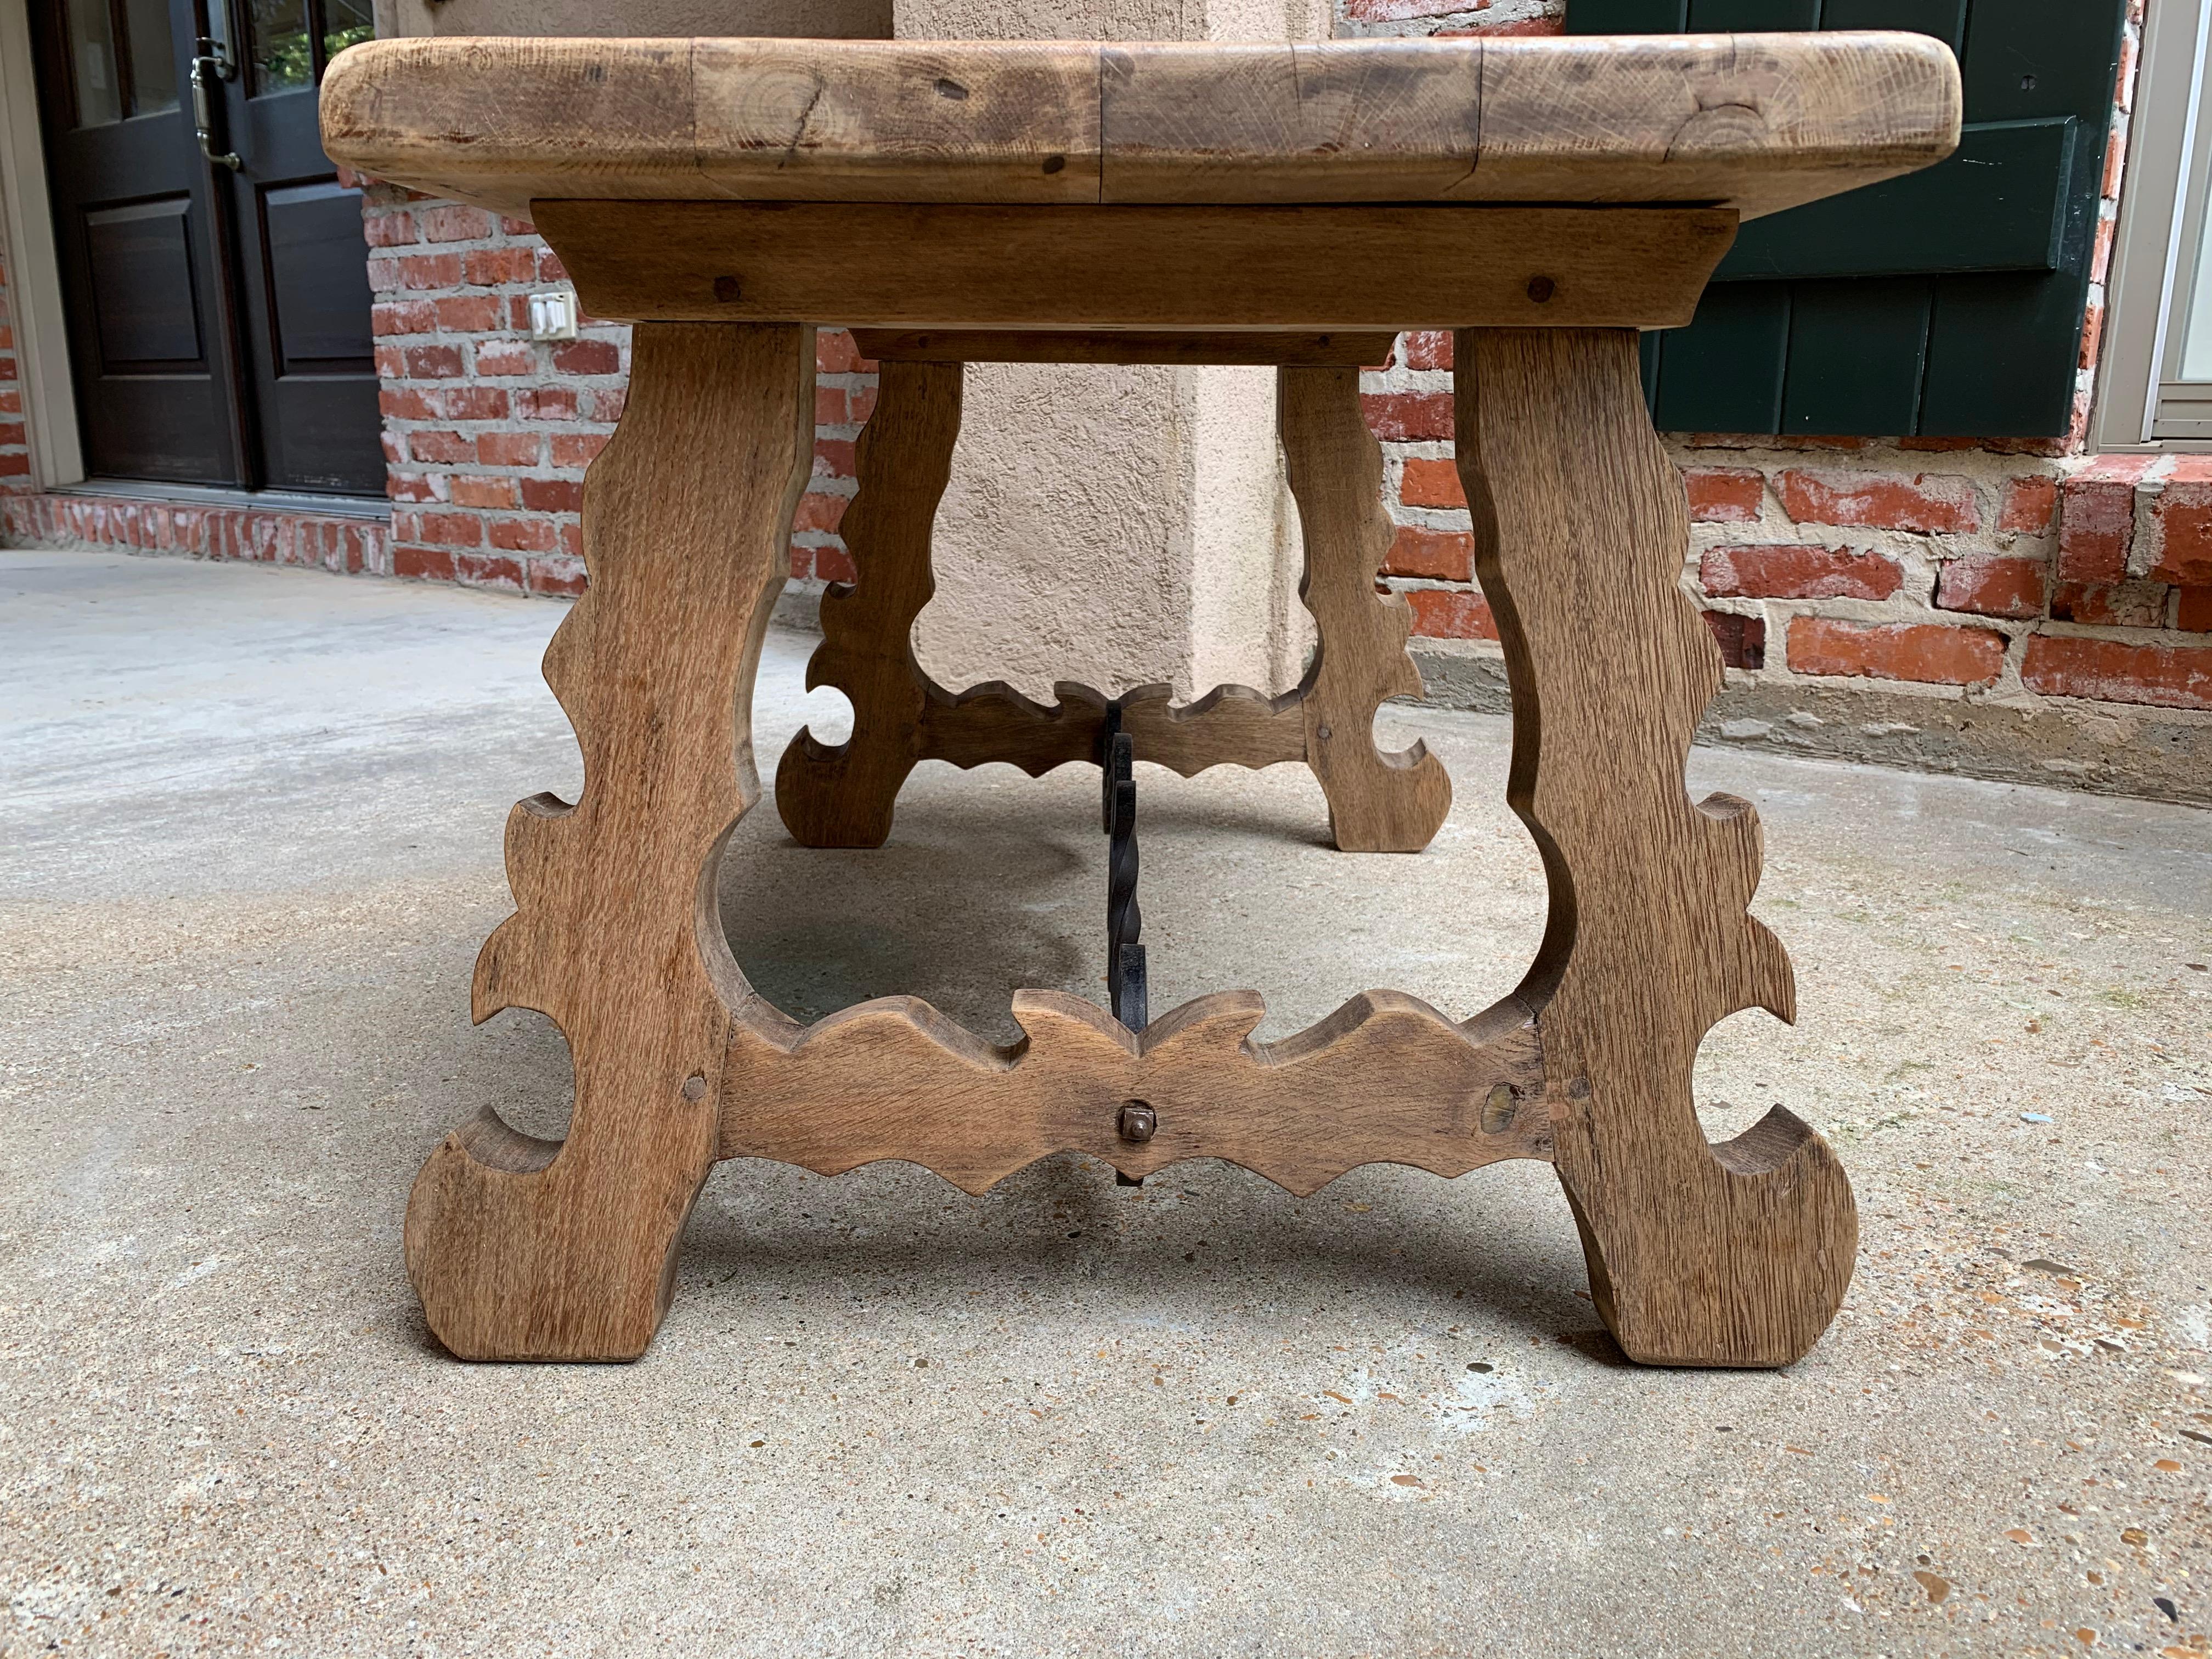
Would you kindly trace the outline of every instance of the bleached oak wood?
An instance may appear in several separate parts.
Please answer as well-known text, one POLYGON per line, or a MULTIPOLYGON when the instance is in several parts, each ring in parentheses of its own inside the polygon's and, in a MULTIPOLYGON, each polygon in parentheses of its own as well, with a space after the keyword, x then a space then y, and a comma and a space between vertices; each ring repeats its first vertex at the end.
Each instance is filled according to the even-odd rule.
POLYGON ((369 42, 334 59, 322 89, 325 148, 334 159, 412 187, 519 215, 546 197, 986 203, 1425 201, 1673 202, 1722 204, 1752 217, 1930 164, 1955 146, 1960 100, 1956 67, 1945 47, 1922 34, 1843 31, 1818 33, 1337 42, 1278 46, 799 40, 416 40, 369 42))
MULTIPOLYGON (((935 510, 947 483, 960 420, 961 365, 891 359, 881 367, 877 406, 857 445, 858 490, 841 526, 858 580, 829 587, 821 604, 822 642, 809 662, 807 686, 839 689, 853 707, 854 731, 843 744, 829 746, 802 728, 777 768, 777 810, 795 839, 808 847, 878 847, 889 837, 897 794, 915 763, 934 758, 964 767, 1006 762, 1036 776, 1062 764, 1097 763, 1108 699, 1090 687, 1063 682, 1048 707, 997 681, 951 694, 922 671, 911 647, 915 622, 934 592, 929 545, 935 510)), ((1419 696, 1423 683, 1406 649, 1411 618, 1403 599, 1375 591, 1392 527, 1382 503, 1382 452, 1362 417, 1356 367, 1281 368, 1280 426, 1307 556, 1301 595, 1316 621, 1317 648, 1299 687, 1273 697, 1244 686, 1220 685, 1186 707, 1174 706, 1169 686, 1145 685, 1122 693, 1123 721, 1137 757, 1190 776, 1214 765, 1307 762, 1323 788, 1336 845, 1345 852, 1419 851, 1449 811, 1450 781, 1423 744, 1384 755, 1373 741, 1375 712, 1390 696, 1419 696)))
POLYGON ((1382 502, 1383 466, 1380 447, 1362 415, 1357 368, 1298 367, 1279 370, 1279 422, 1289 485, 1297 506, 1308 556, 1300 595, 1315 619, 1317 644, 1300 697, 1308 739, 1306 757, 1328 797, 1334 841, 1345 852, 1416 852, 1426 846, 1449 814, 1452 787, 1443 766, 1420 742, 1396 753, 1377 750, 1373 728, 1376 710, 1389 697, 1422 696, 1422 678, 1407 650, 1412 615, 1402 596, 1376 592, 1376 581, 1394 532, 1382 502))
POLYGON ((1642 398, 1635 336, 1624 331, 1466 331, 1455 338, 1458 465, 1474 516, 1480 580, 1497 617, 1511 680, 1515 729, 1509 798, 1538 842, 1552 891, 1549 926, 1520 994, 1538 1012, 1559 1175, 1581 1225, 1595 1301, 1625 1352, 1644 1363, 1777 1366, 1803 1354, 1832 1318, 1852 1272, 1857 1228, 1848 1178, 1821 1137, 1779 1105, 1742 1136, 1709 1146, 1698 1125, 1690 1085, 1699 1040, 1720 1018, 1752 1006, 1794 1018, 1793 978, 1784 947, 1747 912, 1761 866, 1760 828, 1749 803, 1722 794, 1692 804, 1682 770, 1698 719, 1723 682, 1718 652, 1680 582, 1689 528, 1683 483, 1651 430, 1642 398))
POLYGON ((665 198, 715 197, 696 161, 691 40, 623 40, 521 38, 395 39, 361 43, 331 60, 319 91, 319 121, 326 155, 380 179, 526 217, 532 198, 547 195, 665 198))
POLYGON ((532 204, 538 228, 556 244, 588 311, 596 316, 715 321, 801 320, 886 329, 1085 330, 1242 327, 1261 331, 1373 330, 1414 325, 1676 326, 1688 323, 1708 275, 1735 238, 1736 216, 1728 209, 1397 206, 1038 206, 547 200, 532 204))
MULTIPOLYGON (((1182 1156, 1227 1156, 1300 1193, 1376 1158, 1452 1174, 1504 1157, 1553 1158, 1585 1237, 1596 1303, 1630 1355, 1655 1364, 1779 1364, 1802 1352, 1832 1317, 1849 1275, 1856 1226, 1847 1182, 1820 1138, 1784 1110, 1720 1147, 1704 1143, 1688 1090, 1698 1039, 1720 1017, 1747 1005, 1793 1012, 1787 957, 1747 911, 1759 862, 1756 818, 1741 801, 1689 802, 1680 773, 1698 714, 1718 685, 1717 660, 1677 581, 1688 527, 1680 483, 1644 417, 1632 334, 1467 331, 1459 337, 1461 462, 1516 695, 1512 799, 1536 836, 1553 893, 1546 939, 1519 994, 1462 1027, 1399 994, 1372 993, 1282 1045, 1250 1043, 1261 1005, 1249 992, 1204 997, 1135 1036, 1079 999, 1024 993, 1016 1001, 1026 1042, 996 1049, 910 998, 865 1005, 803 1030, 753 994, 729 957, 708 895, 726 830, 750 798, 746 695, 808 451, 810 343, 799 329, 641 329, 630 411, 592 475, 586 533, 594 584, 549 652, 548 671, 586 749, 587 792, 574 809, 542 796, 517 810, 509 833, 518 912, 486 945, 476 990, 478 1017, 518 1004, 547 1011, 571 1040, 578 1085, 572 1133, 558 1146, 514 1134, 489 1117, 448 1139, 418 1178, 407 1222, 408 1263, 435 1331, 456 1352, 478 1358, 625 1358, 641 1350, 666 1303, 676 1235, 711 1158, 770 1155, 830 1172, 879 1158, 915 1158, 974 1190, 1055 1149, 1084 1149, 1139 1175, 1182 1156), (1141 1146, 1118 1137, 1121 1106, 1152 1105, 1160 1132, 1141 1146)), ((1316 441, 1340 398, 1316 385, 1316 441)), ((942 368, 902 365, 923 385, 942 368)))
MULTIPOLYGON (((922 720, 922 756, 967 767, 994 762, 1012 763, 1034 777, 1064 763, 1097 763, 1107 702, 1106 694, 1079 683, 1056 683, 1054 704, 1041 705, 1001 682, 992 682, 932 698, 922 720)), ((1243 684, 1220 684, 1188 704, 1174 704, 1171 686, 1155 683, 1122 691, 1122 729, 1132 736, 1134 757, 1191 777, 1217 764, 1254 768, 1305 759, 1304 723, 1297 690, 1273 697, 1243 684)))
POLYGON ((1152 43, 1109 46, 1103 50, 1100 80, 1103 200, 1131 202, 1420 201, 1452 197, 1468 181, 1481 150, 1481 40, 1426 39, 1265 44, 1152 43))
POLYGON ((698 166, 715 191, 738 198, 863 202, 908 200, 1085 204, 1100 199, 1097 48, 1083 43, 968 41, 813 42, 796 52, 787 40, 701 39, 694 56, 698 166))
POLYGON ((1317 1025, 1275 1044, 1249 1041, 1265 1009, 1256 992, 1218 992, 1186 1004, 1133 1036, 1096 1005, 1061 994, 1024 990, 1013 1000, 1024 1041, 1004 1048, 989 1045, 915 998, 885 998, 847 1009, 803 1030, 742 1019, 733 1031, 720 1145, 721 1157, 769 1157, 831 1175, 884 1158, 915 1160, 973 1193, 1056 1150, 1082 1150, 1139 1177, 1189 1157, 1225 1158, 1303 1195, 1361 1164, 1385 1158, 1449 1176, 1504 1158, 1548 1156, 1550 1121, 1540 1107, 1541 1056, 1522 1008, 1510 1003, 1460 1026, 1417 999, 1391 991, 1364 993, 1317 1025), (1120 1110, 1129 1101, 1152 1105, 1158 1117, 1152 1139, 1132 1144, 1116 1132, 1120 1110))
POLYGON ((876 847, 888 838, 896 794, 922 752, 920 726, 933 699, 945 696, 921 671, 912 647, 913 623, 935 592, 929 551, 933 516, 947 483, 960 421, 963 371, 957 363, 889 362, 880 368, 876 405, 857 442, 854 466, 860 486, 839 526, 859 580, 828 587, 819 607, 823 640, 808 661, 807 687, 835 686, 852 704, 854 728, 843 744, 828 746, 802 727, 779 761, 775 794, 778 813, 796 840, 809 847, 876 847))
POLYGON ((1102 80, 1103 199, 1140 202, 1395 201, 1719 202, 1750 218, 1929 164, 1955 146, 1960 92, 1948 52, 1925 35, 1838 31, 1820 33, 1345 41, 1245 46, 1158 44, 1106 47, 1102 80))
MULTIPOLYGON (((975 1186, 1066 1146, 1117 1154, 1110 1124, 1131 1090, 1149 1089, 1164 1109, 1163 1139, 1121 1161, 1147 1170, 1173 1156, 1231 1156, 1303 1192, 1371 1155, 1401 1155, 1444 1172, 1546 1151, 1548 1119, 1534 1109, 1540 1060, 1524 1007, 1510 1002, 1462 1028, 1407 998, 1376 993, 1280 1045, 1245 1043, 1262 1010, 1250 993, 1203 999, 1134 1040, 1089 1003, 1040 994, 1018 1003, 1036 1041, 1027 1052, 994 1050, 916 1001, 871 1005, 803 1031, 754 994, 730 956, 714 903, 714 876, 730 830, 755 799, 749 701, 765 623, 783 580, 785 531, 811 463, 813 342, 799 327, 659 325, 636 331, 629 401, 616 436, 590 469, 583 522, 591 587, 556 633, 545 667, 584 751, 586 788, 574 805, 543 794, 521 803, 508 821, 508 869, 518 908, 484 945, 473 988, 476 1018, 526 1006, 553 1018, 569 1042, 576 1089, 569 1135, 558 1144, 516 1134, 489 1113, 447 1137, 418 1176, 407 1210, 405 1257, 433 1331, 456 1355, 496 1359, 620 1359, 642 1352, 666 1306, 683 1220, 714 1158, 751 1153, 846 1166, 874 1155, 917 1157, 975 1186), (1388 1064, 1395 1086, 1376 1103, 1347 1114, 1346 1090, 1388 1064)), ((946 370, 906 365, 925 390, 946 370)))
MULTIPOLYGON (((854 738, 867 732, 855 759, 845 745, 823 745, 803 728, 778 765, 776 796, 779 811, 796 841, 811 847, 873 848, 888 839, 896 795, 913 764, 931 758, 968 769, 990 763, 1012 763, 1034 778, 1064 764, 1097 764, 1108 701, 1104 693, 1075 682, 1056 683, 1052 704, 1042 704, 1002 682, 986 682, 953 694, 915 667, 908 688, 872 697, 829 676, 811 682, 844 690, 854 706, 854 738)), ((1121 692, 1122 729, 1132 736, 1135 757, 1190 777, 1217 765, 1261 767, 1308 759, 1309 743, 1300 690, 1272 696, 1241 684, 1218 685, 1190 703, 1176 705, 1168 685, 1149 684, 1121 692)), ((824 597, 824 616, 840 592, 835 586, 824 597)))
POLYGON ((1486 42, 1482 64, 1483 148, 1471 177, 1453 193, 1484 200, 1682 201, 1687 179, 1705 179, 1747 220, 1931 165, 1956 149, 1962 100, 1957 64, 1948 49, 1926 34, 1830 30, 1814 33, 1595 36, 1486 42))
MULTIPOLYGON (((1151 684, 1122 692, 1122 729, 1132 735, 1134 757, 1191 777, 1212 766, 1228 764, 1254 769, 1307 758, 1302 688, 1272 696, 1249 687, 1232 684, 1216 686, 1188 704, 1175 705, 1169 685, 1151 684)), ((1073 690, 1103 708, 1103 698, 1096 691, 1063 685, 1054 687, 1064 703, 1073 690)))
MULTIPOLYGON (((515 909, 478 960, 475 1012, 540 1008, 568 1039, 577 1087, 567 1139, 533 1140, 486 1115, 434 1152, 410 1196, 405 1255, 434 1331, 458 1354, 498 1358, 617 1358, 641 1352, 666 1304, 683 1218, 714 1157, 774 1156, 829 1172, 879 1158, 918 1158, 974 1191, 1051 1151, 1083 1149, 1140 1175, 1182 1156, 1229 1157, 1300 1193, 1378 1158, 1451 1174, 1508 1156, 1553 1158, 1583 1237, 1596 1303, 1627 1353, 1649 1363, 1772 1366, 1803 1353, 1832 1316, 1850 1277, 1856 1225, 1847 1179, 1820 1138, 1781 1108, 1730 1142, 1705 1143, 1690 1090, 1703 1034, 1743 1006, 1793 1014, 1788 958, 1747 911, 1761 856, 1756 815, 1732 798, 1688 800, 1682 764, 1720 667, 1679 579, 1688 531, 1682 488, 1644 416, 1632 325, 1686 321, 1737 219, 1939 160, 1957 132, 1956 66, 1917 36, 1826 34, 1254 49, 498 40, 390 43, 342 55, 325 83, 325 135, 337 159, 416 187, 536 215, 598 314, 640 318, 628 412, 588 476, 584 520, 590 591, 558 631, 546 667, 585 753, 583 798, 525 801, 508 822, 515 909), (1282 361, 1282 422, 1322 647, 1299 690, 1273 698, 1231 686, 1181 710, 1156 686, 1124 699, 1139 755, 1182 769, 1306 757, 1324 781, 1340 845, 1419 845, 1449 797, 1433 759, 1373 754, 1375 702, 1408 690, 1403 611, 1370 589, 1386 540, 1376 448, 1358 418, 1356 365, 1297 361, 1279 336, 1459 323, 1457 347, 1459 461, 1515 693, 1510 799, 1537 841, 1552 894, 1545 939, 1519 992, 1464 1025, 1400 993, 1372 992, 1284 1043, 1254 1044, 1258 994, 1217 993, 1133 1035, 1087 1001, 1018 993, 1024 1043, 995 1048, 912 998, 864 1005, 802 1030, 754 994, 730 956, 711 897, 727 831, 752 800, 750 690, 812 441, 811 319, 902 330, 1133 331, 1129 350, 1238 349, 1187 337, 1247 331, 1282 361), (1121 1107, 1139 1100, 1159 1116, 1150 1142, 1120 1139, 1121 1107)), ((890 718, 842 760, 793 745, 789 814, 814 837, 879 836, 905 769, 920 755, 1044 767, 1093 754, 1103 697, 1069 685, 1048 709, 996 685, 950 696, 915 670, 905 634, 928 594, 928 532, 958 425, 957 365, 891 360, 861 451, 864 489, 845 522, 862 579, 826 605, 823 669, 890 718)))
POLYGON ((473 1012, 480 1021, 508 1006, 532 1007, 557 1023, 571 1049, 575 1099, 567 1139, 550 1144, 515 1134, 489 1114, 448 1136, 422 1170, 408 1202, 406 1262, 434 1332, 457 1355, 489 1358, 630 1358, 643 1351, 667 1304, 678 1235, 716 1148, 719 1081, 730 1040, 730 1006, 744 994, 712 906, 713 872, 728 831, 759 793, 750 760, 750 689, 768 617, 785 577, 788 524, 812 462, 812 334, 804 328, 645 325, 635 332, 629 404, 614 438, 589 468, 582 518, 590 588, 563 622, 546 654, 545 676, 571 720, 584 757, 585 790, 574 806, 546 794, 521 802, 507 821, 507 868, 517 910, 486 942, 476 969, 473 1012))
POLYGON ((1188 331, 1091 332, 1080 331, 1013 331, 859 329, 854 334, 862 356, 884 361, 1202 365, 1257 365, 1300 363, 1335 363, 1378 367, 1388 362, 1395 343, 1395 332, 1284 333, 1188 331))

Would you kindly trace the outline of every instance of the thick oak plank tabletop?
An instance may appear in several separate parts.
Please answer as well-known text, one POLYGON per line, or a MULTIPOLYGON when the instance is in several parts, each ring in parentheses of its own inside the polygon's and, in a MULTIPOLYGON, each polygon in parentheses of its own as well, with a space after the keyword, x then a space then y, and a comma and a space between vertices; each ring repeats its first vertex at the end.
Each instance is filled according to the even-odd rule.
POLYGON ((520 215, 539 198, 1002 204, 1641 203, 1728 206, 1751 218, 1930 165, 1956 146, 1961 100, 1956 61, 1932 38, 1903 32, 1348 41, 1287 45, 860 41, 778 39, 598 40, 440 38, 368 42, 334 58, 321 91, 324 146, 336 161, 415 189, 520 215))

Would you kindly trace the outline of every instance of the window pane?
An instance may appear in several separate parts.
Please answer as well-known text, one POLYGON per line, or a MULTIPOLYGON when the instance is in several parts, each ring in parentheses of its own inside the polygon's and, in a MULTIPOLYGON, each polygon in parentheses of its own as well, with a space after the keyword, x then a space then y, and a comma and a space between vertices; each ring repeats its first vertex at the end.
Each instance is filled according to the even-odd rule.
MULTIPOLYGON (((2187 321, 2184 337, 2179 368, 2180 378, 2185 381, 2212 381, 2212 263, 2200 242, 2192 289, 2188 300, 2187 321)), ((2207 216, 2207 231, 2212 231, 2212 216, 2207 216)))
POLYGON ((2212 380, 2212 258, 2208 258, 2208 243, 2212 243, 2212 216, 2206 215, 2208 184, 2212 181, 2202 125, 2208 106, 2200 42, 2195 87, 2191 93, 2200 137, 2183 155, 2183 176, 2175 228, 2175 264, 2164 362, 2154 366, 2163 386, 2212 380))
POLYGON ((374 31, 371 0, 326 0, 324 54, 325 62, 349 46, 374 38, 374 31))
POLYGON ((2212 213, 2208 213, 2205 193, 2211 179, 2200 156, 2192 169, 2192 185, 2197 198, 2185 204, 2185 211, 2197 222, 2193 263, 2183 268, 2191 271, 2185 291, 2179 296, 2184 309, 2177 374, 2182 381, 2212 381, 2212 213))
POLYGON ((256 95, 313 85, 314 76, 307 0, 251 0, 248 24, 250 49, 253 68, 253 91, 256 95))
POLYGON ((154 112, 176 108, 179 100, 173 44, 167 0, 125 0, 125 18, 132 82, 134 114, 154 112))
POLYGON ((106 0, 68 0, 68 32, 75 82, 77 125, 88 125, 117 121, 122 114, 117 65, 106 0))

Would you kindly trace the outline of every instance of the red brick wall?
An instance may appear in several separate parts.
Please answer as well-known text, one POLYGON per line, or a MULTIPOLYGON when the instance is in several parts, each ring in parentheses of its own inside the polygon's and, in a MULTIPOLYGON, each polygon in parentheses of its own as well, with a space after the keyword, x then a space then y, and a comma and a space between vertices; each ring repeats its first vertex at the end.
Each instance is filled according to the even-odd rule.
POLYGON ((0 259, 0 492, 18 493, 37 488, 27 445, 23 396, 15 339, 10 280, 12 270, 0 259))
POLYGON ((356 515, 325 515, 70 492, 14 495, 0 499, 0 540, 15 546, 85 543, 124 550, 227 561, 246 561, 318 568, 344 574, 391 574, 384 522, 356 515))
MULTIPOLYGON (((574 594, 583 583, 578 514, 584 468, 610 436, 625 401, 629 327, 585 319, 576 341, 535 343, 529 337, 528 295, 567 285, 559 261, 525 222, 372 183, 365 205, 392 520, 392 573, 542 594, 574 594)), ((818 346, 817 483, 801 502, 793 540, 792 575, 805 580, 849 574, 836 527, 852 489, 852 444, 874 400, 874 377, 843 333, 824 331, 818 346)))

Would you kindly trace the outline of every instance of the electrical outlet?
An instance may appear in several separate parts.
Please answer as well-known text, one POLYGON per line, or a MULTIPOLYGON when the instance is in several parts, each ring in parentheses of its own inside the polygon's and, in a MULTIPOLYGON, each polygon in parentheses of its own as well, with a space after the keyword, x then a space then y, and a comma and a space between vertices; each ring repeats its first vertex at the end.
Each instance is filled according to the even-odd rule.
POLYGON ((532 339, 541 342, 573 340, 578 337, 578 308, 574 292, 564 289, 533 294, 528 296, 532 339))

